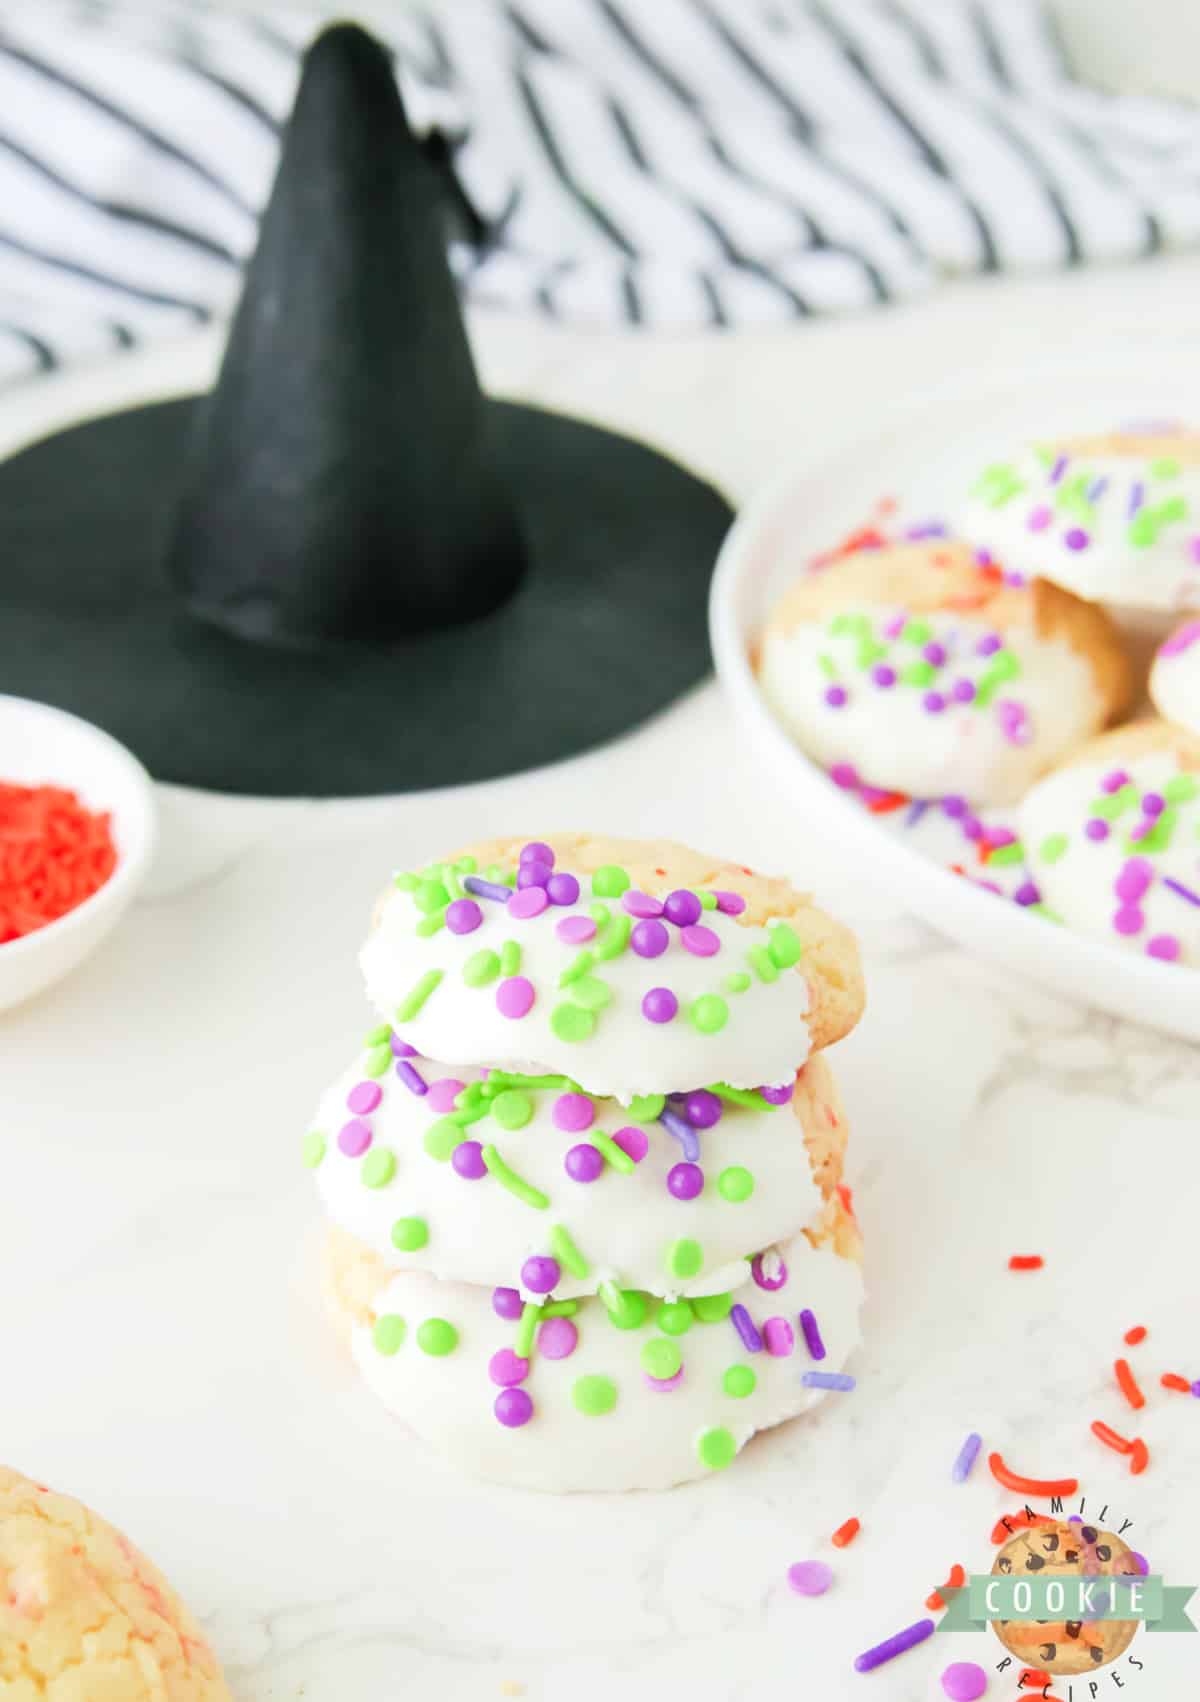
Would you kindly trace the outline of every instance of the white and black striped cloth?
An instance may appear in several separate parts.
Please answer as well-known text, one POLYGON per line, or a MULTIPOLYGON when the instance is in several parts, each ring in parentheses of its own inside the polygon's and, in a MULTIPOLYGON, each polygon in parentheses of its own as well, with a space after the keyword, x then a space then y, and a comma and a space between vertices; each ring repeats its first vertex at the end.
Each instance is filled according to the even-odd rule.
MULTIPOLYGON (((1181 105, 1101 95, 1072 81, 1042 0, 429 0, 390 11, 386 28, 414 125, 439 132, 473 219, 451 255, 469 298, 580 322, 688 328, 770 322, 913 296, 946 274, 1068 266, 1138 256, 1200 240, 1200 112, 1181 105)), ((175 333, 229 312, 276 161, 279 129, 294 94, 299 51, 330 9, 181 0, 0 0, 0 382, 175 333)))

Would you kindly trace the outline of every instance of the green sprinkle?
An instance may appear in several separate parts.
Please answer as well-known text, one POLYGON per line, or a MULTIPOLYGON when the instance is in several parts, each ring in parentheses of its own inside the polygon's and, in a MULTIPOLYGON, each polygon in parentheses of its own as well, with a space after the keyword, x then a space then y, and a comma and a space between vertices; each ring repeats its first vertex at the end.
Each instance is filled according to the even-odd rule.
POLYGON ((459 1338, 457 1329, 446 1320, 435 1317, 424 1320, 416 1332, 417 1344, 423 1352, 434 1357, 443 1357, 448 1355, 456 1348, 459 1338))
POLYGON ((758 1090, 736 1088, 724 1083, 712 1083, 709 1089, 722 1100, 746 1109, 758 1112, 772 1112, 780 1108, 764 1098, 758 1090))
POLYGON ((508 940, 502 943, 500 954, 500 968, 502 976, 507 979, 516 976, 520 973, 522 955, 519 943, 514 940, 508 940))
POLYGON ((610 1280, 599 1284, 598 1295, 604 1305, 610 1321, 615 1327, 625 1330, 638 1329, 645 1323, 647 1304, 645 1297, 640 1291, 620 1289, 616 1283, 610 1280))
POLYGON ((754 1392, 757 1382, 756 1373, 747 1365, 734 1365, 727 1369, 723 1375, 722 1384, 725 1394, 736 1399, 746 1398, 754 1392))
POLYGON ((727 1003, 717 994, 704 994, 691 1003, 688 1014, 693 1025, 700 1033, 711 1034, 719 1032, 726 1024, 729 1013, 727 1003))
POLYGON ((596 1019, 592 1013, 581 1006, 573 1004, 560 1004, 551 1012, 550 1025, 555 1036, 565 1043, 571 1044, 584 1042, 594 1031, 596 1019))
POLYGON ((859 614, 839 613, 831 619, 828 629, 832 636, 859 636, 870 632, 870 622, 867 616, 859 614))
POLYGON ((682 1352, 675 1341, 664 1337, 649 1339, 642 1347, 640 1353, 640 1363, 645 1373, 657 1381, 666 1381, 676 1376, 682 1365, 682 1352))
POLYGON ((1179 774, 1167 781, 1162 788, 1162 795, 1168 803, 1176 804, 1188 802, 1195 798, 1200 790, 1200 785, 1193 776, 1186 774, 1179 774))
POLYGON ((451 899, 455 900, 464 897, 464 891, 455 865, 445 864, 442 869, 442 878, 451 899))
POLYGON ((718 1190, 723 1198, 732 1203, 742 1203, 750 1197, 754 1189, 754 1177, 747 1168, 740 1166, 730 1166, 721 1171, 718 1177, 718 1190))
POLYGON ((592 903, 589 907, 589 913, 592 919, 597 924, 598 928, 608 922, 611 916, 611 912, 608 906, 602 903, 592 903))
POLYGON ((411 872, 401 871, 394 875, 393 884, 396 889, 403 892, 413 892, 418 884, 418 877, 411 872))
POLYGON ((491 1108, 489 1101, 481 1097, 467 1098, 461 1094, 464 1104, 449 1114, 449 1119, 461 1128, 465 1128, 487 1116, 491 1108))
POLYGON ((1149 470, 1152 477, 1167 479, 1177 477, 1181 471, 1181 465, 1178 460, 1170 457, 1161 457, 1151 462, 1149 470))
POLYGON ((696 1447, 697 1453, 702 1463, 711 1470, 722 1470, 732 1462, 737 1452, 737 1445, 733 1435, 726 1427, 714 1427, 703 1432, 697 1440, 696 1447))
POLYGON ((489 1088, 504 1089, 511 1088, 581 1091, 566 1075, 556 1074, 538 1075, 492 1070, 487 1083, 481 1084, 484 1093, 489 1088))
POLYGON ((619 914, 611 918, 597 937, 595 948, 595 957, 598 962, 610 961, 623 953, 628 944, 632 928, 632 918, 626 914, 619 914))
POLYGON ((302 1161, 306 1168, 315 1169, 324 1159, 327 1148, 326 1136, 321 1132, 315 1131, 305 1135, 302 1144, 302 1161))
POLYGON ((937 671, 933 664, 925 660, 921 660, 907 665, 900 671, 900 677, 903 683, 916 687, 926 688, 932 684, 936 676, 937 671))
POLYGON ((1159 524, 1151 510, 1143 509, 1133 517, 1128 529, 1128 536, 1131 546, 1140 549, 1148 548, 1156 544, 1159 528, 1159 524))
POLYGON ((698 895, 703 909, 708 910, 714 910, 718 908, 718 901, 715 893, 710 890, 705 889, 699 891, 698 895))
POLYGON ((431 1157, 440 1162, 447 1162, 456 1148, 465 1138, 462 1126, 458 1118, 461 1114, 442 1116, 427 1129, 423 1138, 424 1151, 431 1157))
POLYGON ((493 882, 507 884, 511 873, 494 862, 484 870, 484 877, 493 882))
POLYGON ((986 861, 989 866, 1010 866, 1023 862, 1025 857, 1025 850, 1020 841, 1015 841, 993 848, 988 854, 986 861))
POLYGON ((445 926, 444 914, 439 912, 434 914, 425 916, 417 923, 415 931, 419 936, 430 937, 440 931, 445 926))
POLYGON ((574 1299, 546 1303, 542 1308, 543 1316, 547 1318, 558 1317, 574 1317, 579 1309, 579 1302, 574 1299))
POLYGON ((393 1032, 389 1024, 382 1023, 371 1029, 364 1038, 363 1044, 365 1048, 369 1050, 389 1043, 393 1032))
POLYGON ((672 1242, 666 1251, 665 1264, 670 1275, 682 1280, 688 1280, 698 1275, 703 1267, 703 1251, 701 1245, 695 1239, 688 1237, 681 1237, 672 1242))
POLYGON ((394 1061, 390 1044, 375 1047, 366 1054, 363 1063, 364 1073, 373 1078, 378 1078, 386 1074, 394 1061))
POLYGON ((580 1413, 587 1416, 600 1416, 612 1411, 617 1403, 617 1389, 613 1380, 605 1376, 592 1374, 580 1377, 575 1382, 572 1389, 573 1404, 580 1413))
POLYGON ((376 1189, 386 1186, 394 1177, 396 1169, 395 1154, 388 1148, 374 1145, 368 1152, 362 1161, 359 1172, 361 1181, 365 1186, 376 1189))
POLYGON ((737 995, 747 990, 753 985, 753 977, 745 971, 736 971, 726 976, 723 984, 727 992, 737 995))
POLYGON ((457 872, 464 874, 472 874, 476 872, 478 867, 476 858, 472 855, 467 854, 457 860, 454 866, 457 872))
POLYGON ((823 652, 818 655, 818 664, 825 677, 831 680, 836 679, 837 673, 832 657, 827 653, 823 652))
POLYGON ((1170 499, 1167 503, 1160 505, 1157 511, 1157 517, 1161 523, 1168 524, 1181 521, 1187 518, 1189 511, 1187 501, 1179 495, 1170 499))
POLYGON ((573 1276, 582 1280, 590 1275, 591 1267, 574 1242, 567 1230, 562 1225, 556 1225, 550 1231, 549 1240, 551 1251, 557 1262, 573 1276))
POLYGON ((1074 514, 1087 522, 1093 518, 1093 510, 1087 494, 1091 481, 1089 473, 1082 473, 1060 483, 1055 500, 1056 507, 1060 510, 1074 514))
POLYGON ((656 1318, 657 1328, 668 1335, 674 1336, 683 1335, 690 1329, 695 1317, 691 1303, 684 1299, 680 1299, 662 1303, 659 1307, 656 1318))
POLYGON ((498 1094, 491 1102, 491 1110, 492 1114, 501 1127, 510 1131, 522 1128, 530 1122, 534 1113, 534 1105, 528 1095, 517 1090, 509 1089, 498 1094))
POLYGON ((888 647, 874 638, 863 638, 858 644, 855 657, 855 665, 864 672, 888 654, 888 647))
POLYGON ((592 1129, 586 1138, 603 1156, 610 1165, 621 1174, 631 1174, 636 1167, 632 1158, 603 1131, 592 1129))
POLYGON ((720 1294, 696 1297, 689 1303, 699 1321, 706 1324, 720 1322, 729 1316, 733 1303, 733 1293, 720 1294))
POLYGON ((627 1109, 632 1121, 640 1123, 653 1122, 661 1115, 665 1107, 665 1096, 661 1094, 643 1094, 634 1096, 627 1109))
POLYGON ((1115 820, 1137 804, 1139 796, 1138 790, 1131 782, 1120 788, 1116 793, 1102 796, 1091 801, 1088 807, 1089 814, 1110 821, 1115 820))
POLYGON ((766 946, 759 943, 748 950, 747 957, 753 971, 759 980, 765 983, 774 982, 778 977, 779 971, 766 946))
POLYGON ((544 1210, 550 1205, 547 1196, 523 1179, 507 1165, 494 1145, 487 1145, 482 1148, 482 1158, 490 1174, 505 1188, 524 1203, 535 1209, 544 1210))
POLYGON ((484 949, 476 952, 466 960, 462 968, 462 977, 466 985, 474 988, 483 987, 497 978, 500 973, 500 959, 494 950, 484 949))
POLYGON ((588 975, 594 964, 595 958, 592 951, 586 948, 579 951, 576 956, 561 973, 559 979, 560 988, 565 988, 588 975))
POLYGON ((927 621, 919 619, 912 619, 907 622, 902 630, 901 636, 907 642, 914 645, 922 645, 930 641, 932 637, 932 628, 927 621))
POLYGON ((1155 855, 1169 848, 1178 822, 1177 809, 1168 806, 1154 821, 1153 827, 1138 839, 1127 838, 1126 847, 1130 854, 1155 855))
POLYGON ((803 953, 802 943, 793 929, 788 924, 780 922, 771 928, 769 936, 769 953, 773 962, 781 969, 791 967, 799 961, 803 953))
POLYGON ((592 895, 598 899, 618 898, 631 887, 631 879, 625 869, 616 865, 606 865, 596 870, 592 877, 592 895))
POLYGON ((1067 851, 1069 844, 1069 836, 1063 833, 1056 833, 1048 836, 1042 841, 1039 850, 1041 861, 1052 864, 1058 861, 1067 851))
POLYGON ((605 1008, 611 1002, 613 995, 611 988, 599 978, 592 976, 582 976, 571 985, 570 998, 576 1004, 591 1012, 596 1012, 605 1008))
POLYGON ((529 1359, 537 1326, 544 1313, 543 1305, 527 1301, 523 1307, 514 1342, 514 1351, 521 1359, 529 1359))
POLYGON ((430 915, 444 910, 450 901, 450 895, 441 879, 425 879, 417 885, 413 895, 415 903, 425 914, 430 915))
POLYGON ((1059 925, 1065 925, 1063 917, 1056 911, 1043 902, 1039 902, 1028 907, 1029 912, 1040 916, 1044 919, 1059 925))
POLYGON ((376 1319, 372 1333, 373 1344, 381 1355, 392 1356, 399 1350, 405 1338, 406 1332, 405 1320, 401 1316, 394 1314, 383 1314, 376 1319))
POLYGON ((429 1235, 427 1223, 421 1217, 401 1217, 392 1225, 391 1240, 394 1247, 403 1252, 416 1252, 428 1243, 429 1235))
POLYGON ((431 969, 423 974, 398 1007, 397 1023, 404 1024, 416 1016, 432 993, 443 979, 444 972, 439 969, 431 969))
POLYGON ((979 678, 974 703, 975 708, 986 708, 990 705, 1000 687, 1021 674, 1020 664, 1013 652, 1003 649, 994 653, 989 666, 979 678))

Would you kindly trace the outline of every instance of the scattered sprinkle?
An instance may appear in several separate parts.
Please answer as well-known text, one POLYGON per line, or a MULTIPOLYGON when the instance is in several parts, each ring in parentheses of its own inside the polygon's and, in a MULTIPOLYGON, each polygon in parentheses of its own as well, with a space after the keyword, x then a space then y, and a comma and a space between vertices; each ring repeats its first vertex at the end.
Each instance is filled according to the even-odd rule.
POLYGON ((548 1208, 550 1202, 547 1196, 522 1178, 507 1165, 495 1145, 485 1145, 482 1150, 483 1160, 490 1174, 513 1195, 527 1205, 540 1210, 548 1208))
POLYGON ((988 1455, 988 1466, 995 1480, 1015 1493, 1038 1497, 1071 1496, 1078 1490, 1078 1479, 1073 1477, 1050 1480, 1038 1480, 1015 1473, 1007 1467, 998 1451, 988 1455))
POLYGON ((853 1391, 856 1387, 856 1380, 853 1376, 843 1373, 834 1373, 807 1371, 801 1376, 801 1382, 804 1386, 818 1389, 845 1392, 853 1391))
POLYGON ((954 1483, 964 1483, 969 1476, 982 1446, 982 1439, 979 1433, 970 1433, 965 1439, 953 1464, 951 1476, 954 1483))
POLYGON ((935 1621, 927 1618, 918 1621, 855 1658, 854 1669, 859 1672, 869 1672, 886 1663, 926 1640, 935 1631, 935 1621))
POLYGON ((832 1534, 831 1541, 834 1546, 840 1549, 851 1544, 861 1529, 860 1520, 856 1517, 850 1517, 832 1534))
POLYGON ((807 1596, 821 1596, 830 1588, 833 1578, 832 1569, 823 1561, 813 1560, 794 1563, 788 1568, 787 1581, 790 1588, 796 1593, 807 1596))
POLYGON ((1012 1255, 1008 1262, 1008 1268, 1013 1271, 1029 1271, 1043 1268, 1045 1259, 1040 1255, 1012 1255))
POLYGON ((1145 1405, 1145 1398, 1137 1382, 1127 1361, 1123 1358, 1117 1358, 1113 1368, 1118 1386, 1132 1408, 1139 1409, 1145 1405))

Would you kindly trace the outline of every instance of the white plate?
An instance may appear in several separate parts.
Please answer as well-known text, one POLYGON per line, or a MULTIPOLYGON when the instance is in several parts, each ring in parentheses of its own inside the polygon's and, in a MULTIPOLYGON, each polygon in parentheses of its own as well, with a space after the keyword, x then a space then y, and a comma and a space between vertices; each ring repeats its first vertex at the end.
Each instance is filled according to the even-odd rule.
POLYGON ((717 671, 751 747, 774 774, 799 839, 820 832, 836 837, 876 882, 889 884, 913 911, 953 938, 1060 993, 1189 1039, 1200 1040, 1200 973, 1154 961, 1065 930, 983 891, 889 832, 854 797, 846 796, 800 751, 770 713, 753 674, 748 655, 775 600, 816 555, 865 521, 882 496, 900 498, 906 515, 932 518, 946 515, 979 469, 1030 438, 1148 419, 1195 420, 1194 351, 1154 350, 1085 366, 1072 362, 1015 374, 996 384, 934 388, 921 404, 871 416, 858 438, 809 457, 745 506, 722 548, 710 595, 710 628, 717 671))
POLYGON ((72 789, 89 810, 110 812, 118 863, 107 882, 73 911, 20 939, 0 944, 0 1011, 8 1009, 50 986, 80 964, 116 925, 136 892, 146 869, 156 836, 152 786, 146 771, 123 746, 96 727, 63 711, 16 697, 0 696, 0 779, 25 785, 54 784, 72 789))

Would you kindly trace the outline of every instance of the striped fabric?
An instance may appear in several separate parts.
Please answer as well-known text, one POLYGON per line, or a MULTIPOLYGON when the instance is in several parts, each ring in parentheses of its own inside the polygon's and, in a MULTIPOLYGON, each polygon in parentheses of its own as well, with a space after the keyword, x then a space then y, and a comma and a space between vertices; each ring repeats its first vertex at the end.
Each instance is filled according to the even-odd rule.
MULTIPOLYGON (((1144 255, 1200 239, 1200 113, 1184 106, 1099 95, 1072 82, 1041 0, 437 0, 389 11, 388 35, 414 124, 433 136, 456 179, 463 216, 451 257, 469 299, 581 322, 688 328, 774 322, 911 297, 945 275, 1065 266, 1144 255)), ((229 312, 276 162, 279 129, 294 94, 299 52, 327 9, 182 0, 0 0, 0 382, 181 332, 229 312)))

